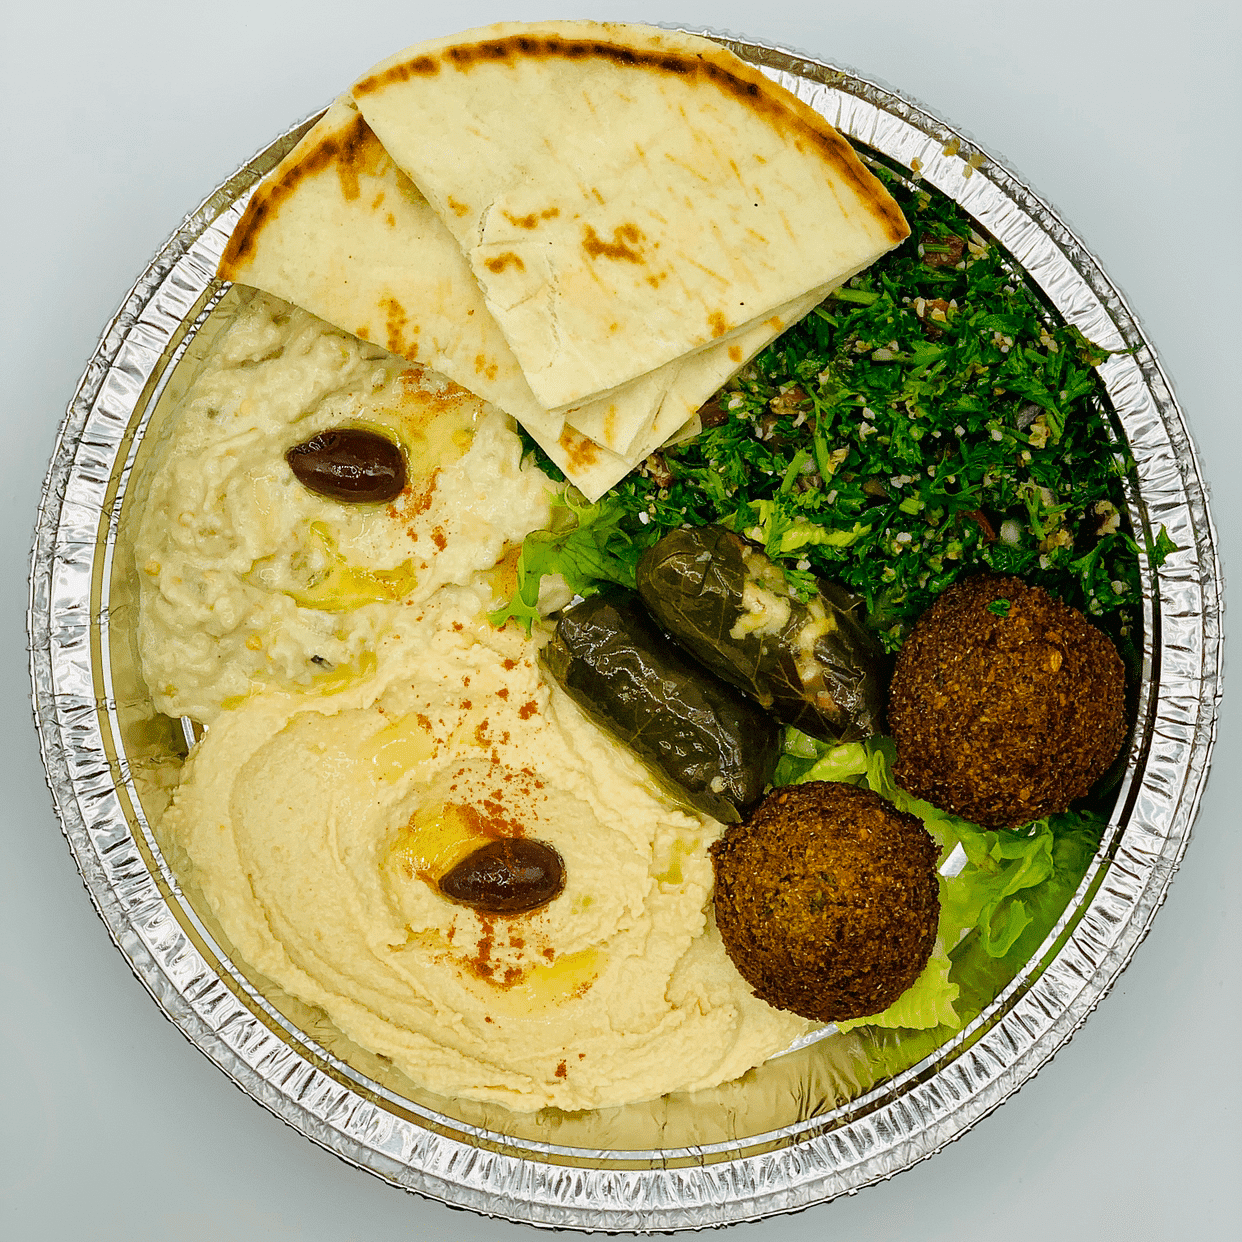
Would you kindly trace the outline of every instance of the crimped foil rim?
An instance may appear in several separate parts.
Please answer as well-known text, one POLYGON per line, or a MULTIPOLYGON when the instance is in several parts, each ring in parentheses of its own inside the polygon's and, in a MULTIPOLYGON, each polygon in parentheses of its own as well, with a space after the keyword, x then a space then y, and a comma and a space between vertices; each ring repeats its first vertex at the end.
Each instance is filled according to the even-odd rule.
POLYGON ((891 1176, 958 1138, 1032 1076, 1076 1030, 1115 981, 1148 930, 1189 840, 1209 764, 1222 677, 1221 580, 1215 537, 1195 452, 1164 371, 1129 306, 1073 231, 1012 172, 910 100, 867 79, 781 49, 701 31, 756 64, 844 130, 907 165, 918 157, 925 178, 960 201, 1016 255, 1062 313, 1099 344, 1123 350, 1100 369, 1140 467, 1134 517, 1166 526, 1180 547, 1157 576, 1145 569, 1145 676, 1136 746, 1102 852, 1109 866, 1101 881, 1098 861, 1045 948, 1072 926, 1067 941, 1043 971, 1030 965, 982 1017, 920 1065, 834 1113, 774 1132, 786 1145, 730 1160, 728 1152, 758 1140, 646 1155, 696 1156, 705 1163, 681 1168, 606 1168, 618 1153, 511 1142, 454 1121, 445 1124, 470 1142, 406 1121, 351 1089, 340 1064, 302 1038, 304 1056, 255 1020, 180 931, 160 893, 176 881, 162 864, 152 873, 131 833, 117 794, 128 778, 123 755, 112 769, 102 743, 100 717, 116 704, 96 701, 91 672, 108 618, 90 616, 90 579, 115 539, 115 511, 102 530, 107 486, 126 450, 121 433, 163 351, 183 321, 200 313, 215 260, 249 190, 315 118, 301 123, 257 155, 186 218, 139 280, 105 330, 63 421, 43 491, 33 546, 28 620, 34 712, 54 803, 91 900, 136 975, 182 1032, 249 1094, 294 1127, 342 1158, 393 1183, 451 1204, 535 1225, 642 1232, 703 1227, 796 1210, 891 1176), (1075 926, 1076 908, 1089 891, 1092 898, 1075 926), (961 153, 942 153, 952 139, 961 153))

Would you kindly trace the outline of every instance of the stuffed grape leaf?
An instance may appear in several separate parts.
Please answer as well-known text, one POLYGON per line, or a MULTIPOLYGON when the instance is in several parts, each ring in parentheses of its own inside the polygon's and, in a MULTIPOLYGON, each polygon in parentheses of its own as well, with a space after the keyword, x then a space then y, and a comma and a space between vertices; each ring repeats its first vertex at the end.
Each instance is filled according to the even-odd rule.
POLYGON ((563 611, 554 636, 540 652, 541 663, 596 724, 634 752, 678 798, 724 822, 735 822, 761 798, 779 758, 780 732, 778 722, 685 655, 651 620, 635 593, 613 586, 563 611))
POLYGON ((637 586, 643 601, 657 622, 696 659, 784 722, 822 740, 853 741, 881 732, 888 663, 880 646, 855 616, 856 601, 843 590, 823 581, 808 594, 795 589, 781 568, 757 548, 722 526, 711 525, 673 530, 645 552, 637 565, 637 586))

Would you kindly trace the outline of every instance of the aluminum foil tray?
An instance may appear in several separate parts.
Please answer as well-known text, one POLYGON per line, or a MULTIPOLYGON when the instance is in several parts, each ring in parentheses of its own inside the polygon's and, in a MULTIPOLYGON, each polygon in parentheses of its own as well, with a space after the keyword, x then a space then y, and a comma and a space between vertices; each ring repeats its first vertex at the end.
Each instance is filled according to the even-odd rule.
POLYGON ((833 1040, 811 1042, 721 1089, 593 1114, 517 1114, 429 1095, 236 962, 161 853, 150 826, 186 745, 176 724, 154 713, 138 673, 134 644, 136 601, 125 536, 148 430, 224 288, 212 273, 255 183, 290 149, 315 117, 283 134, 205 200, 159 251, 105 331, 65 417, 44 488, 33 553, 29 618, 33 699, 45 762, 59 817, 92 899, 119 948, 167 1016, 218 1066, 267 1109, 342 1158, 398 1185, 458 1206, 545 1226, 644 1231, 700 1227, 798 1209, 883 1179, 935 1153, 999 1105, 1055 1053, 1108 991, 1148 930, 1185 849, 1208 769, 1222 676, 1221 578, 1203 484, 1183 418, 1151 346, 1123 299, 1079 240, 1021 181, 948 125, 872 82, 774 48, 723 39, 848 135, 913 170, 963 205, 1019 261, 1056 309, 1095 343, 1116 351, 1099 370, 1138 467, 1129 514, 1137 531, 1165 528, 1179 548, 1157 572, 1144 561, 1144 662, 1137 723, 1119 796, 1098 856, 1057 927, 1021 974, 979 1018, 932 1054, 888 1080, 859 1083, 833 1054, 833 1040))

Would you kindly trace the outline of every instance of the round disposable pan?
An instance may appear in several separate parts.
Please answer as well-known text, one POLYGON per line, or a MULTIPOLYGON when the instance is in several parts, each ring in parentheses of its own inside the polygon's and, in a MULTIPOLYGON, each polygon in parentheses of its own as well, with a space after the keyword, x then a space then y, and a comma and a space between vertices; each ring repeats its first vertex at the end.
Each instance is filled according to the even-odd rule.
POLYGON ((1208 769, 1221 683, 1221 579, 1204 488, 1184 421, 1156 356, 1124 300, 1077 237, 1017 177, 926 111, 862 78, 766 46, 721 40, 795 93, 851 138, 916 173, 960 203, 1017 260, 1056 311, 1111 355, 1099 368, 1117 424, 1135 459, 1129 515, 1141 548, 1162 525, 1177 548, 1157 571, 1143 556, 1142 676, 1124 776, 1099 852, 1063 916, 1021 973, 978 1018, 920 1060, 883 1075, 860 1078, 833 1038, 813 1040, 722 1088, 594 1113, 516 1115, 499 1108, 432 1096, 236 960, 196 894, 181 885, 151 830, 185 746, 178 724, 155 713, 139 674, 135 649, 136 593, 128 536, 148 447, 177 392, 177 363, 210 335, 211 313, 224 291, 213 271, 253 187, 311 125, 308 120, 280 137, 208 197, 159 251, 106 329, 64 419, 43 492, 33 552, 29 617, 33 703, 55 806, 89 893, 117 946, 171 1021, 246 1092, 315 1142, 392 1183, 461 1207, 541 1225, 611 1230, 670 1230, 752 1219, 821 1202, 887 1177, 931 1155, 998 1106, 1058 1050, 1111 987, 1148 930, 1185 849, 1208 769))

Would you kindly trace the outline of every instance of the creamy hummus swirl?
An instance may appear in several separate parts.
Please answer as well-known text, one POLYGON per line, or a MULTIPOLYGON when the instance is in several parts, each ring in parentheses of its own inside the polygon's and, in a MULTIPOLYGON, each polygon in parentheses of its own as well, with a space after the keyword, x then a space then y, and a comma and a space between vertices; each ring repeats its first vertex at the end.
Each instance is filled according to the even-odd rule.
POLYGON ((637 761, 589 724, 568 699, 541 679, 530 640, 486 623, 484 589, 443 587, 402 637, 384 648, 377 675, 332 697, 270 692, 221 715, 191 756, 163 828, 188 854, 191 873, 240 955, 287 990, 323 1010, 342 1031, 433 1091, 500 1103, 516 1110, 596 1108, 729 1081, 788 1045, 812 1025, 757 1000, 728 960, 708 913, 712 869, 705 850, 722 826, 665 802, 637 761), (434 881, 454 862, 494 835, 529 835, 553 846, 565 861, 565 890, 545 907, 517 917, 485 916, 443 897, 434 881))

